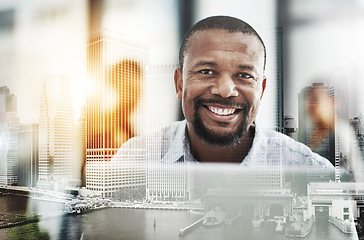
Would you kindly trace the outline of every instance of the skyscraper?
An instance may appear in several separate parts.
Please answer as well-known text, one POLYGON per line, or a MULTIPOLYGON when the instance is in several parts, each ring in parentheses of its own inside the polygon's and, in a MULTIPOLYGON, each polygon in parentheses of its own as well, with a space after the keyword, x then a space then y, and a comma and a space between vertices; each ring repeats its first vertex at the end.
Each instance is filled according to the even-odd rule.
POLYGON ((361 155, 361 159, 364 161, 364 118, 362 114, 360 114, 360 115, 349 120, 351 121, 349 121, 351 128, 352 126, 354 130, 354 134, 357 141, 357 146, 359 150, 361 155))
POLYGON ((147 66, 147 70, 145 88, 145 111, 146 119, 148 119, 147 126, 147 133, 152 133, 159 130, 163 127, 168 125, 172 122, 177 120, 177 117, 179 113, 179 102, 175 94, 175 88, 173 79, 174 77, 174 71, 177 65, 173 64, 166 65, 151 65, 147 66))
POLYGON ((66 185, 68 180, 73 179, 73 115, 69 85, 69 81, 65 76, 57 75, 46 76, 43 86, 41 101, 39 128, 39 179, 38 186, 41 187, 55 189, 55 190, 60 189, 66 185))
MULTIPOLYGON (((193 176, 188 175, 187 168, 180 164, 174 164, 170 166, 166 166, 161 160, 161 154, 164 150, 162 148, 163 144, 169 145, 171 143, 165 142, 155 134, 148 134, 146 141, 147 170, 146 185, 147 197, 149 201, 164 200, 188 200, 191 196, 188 180, 193 176)), ((154 132, 174 121, 178 113, 178 102, 171 99, 176 99, 174 90, 173 77, 174 69, 178 66, 172 65, 158 65, 148 66, 147 83, 147 90, 146 113, 148 121, 147 128, 148 132, 154 132), (164 93, 160 95, 154 93, 164 93)))
POLYGON ((364 116, 360 114, 360 115, 349 120, 350 125, 352 126, 356 135, 357 136, 364 135, 364 116))
POLYGON ((39 156, 39 124, 28 124, 26 125, 20 125, 19 130, 19 135, 18 133, 19 138, 18 147, 19 156, 18 177, 18 185, 23 186, 30 186, 35 187, 38 179, 38 174, 39 168, 38 170, 39 156))
POLYGON ((86 176, 85 172, 86 158, 86 118, 85 107, 87 106, 82 106, 81 113, 81 115, 77 120, 75 124, 74 139, 74 172, 76 179, 82 180, 81 181, 81 185, 84 186, 86 185, 86 176))
MULTIPOLYGON (((138 171, 140 167, 145 168, 145 160, 143 160, 144 164, 139 164, 140 159, 135 158, 135 168, 132 167, 133 161, 127 161, 109 162, 123 143, 138 133, 143 132, 143 123, 140 115, 134 113, 141 113, 137 107, 142 104, 144 71, 148 61, 148 47, 112 30, 104 29, 101 32, 91 36, 88 42, 88 75, 89 87, 87 96, 86 119, 87 144, 86 149, 86 187, 99 193, 104 196, 109 196, 117 190, 125 186, 122 177, 133 175, 132 173, 126 175, 122 173, 130 168, 134 170, 139 177, 135 176, 137 184, 131 186, 145 185, 145 169, 138 171), (126 164, 129 166, 122 166, 126 164)), ((132 156, 129 160, 133 160, 132 156)), ((143 150, 139 149, 138 152, 143 150)))
POLYGON ((15 96, 11 94, 9 88, 3 85, 0 89, 0 184, 8 185, 12 185, 17 184, 18 180, 18 138, 19 120, 17 116, 17 100, 15 96))

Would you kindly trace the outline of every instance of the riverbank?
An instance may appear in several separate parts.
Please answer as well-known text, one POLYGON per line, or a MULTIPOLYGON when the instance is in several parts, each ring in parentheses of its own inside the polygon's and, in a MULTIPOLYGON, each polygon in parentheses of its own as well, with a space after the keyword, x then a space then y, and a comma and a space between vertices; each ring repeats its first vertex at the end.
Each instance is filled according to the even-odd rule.
MULTIPOLYGON (((65 207, 64 205, 66 201, 62 198, 58 198, 53 195, 41 195, 38 190, 35 194, 23 194, 23 189, 7 189, 2 188, 1 190, 2 194, 0 198, 4 199, 11 197, 24 198, 24 201, 28 203, 31 201, 36 205, 42 205, 46 203, 58 204, 56 208, 57 212, 52 212, 53 208, 48 210, 39 212, 37 208, 31 208, 30 212, 9 213, 5 208, 3 212, 0 211, 0 229, 5 228, 10 228, 31 223, 47 220, 53 218, 61 217, 68 214, 68 213, 64 211, 65 207)), ((117 208, 129 209, 172 210, 185 211, 194 210, 199 212, 203 212, 203 208, 198 204, 178 203, 138 203, 109 201, 108 207, 102 207, 88 208, 84 211, 80 211, 80 213, 70 213, 73 214, 83 214, 92 212, 95 210, 100 210, 112 207, 117 208)))
POLYGON ((0 186, 0 197, 3 196, 7 195, 24 196, 28 196, 30 195, 30 191, 28 187, 10 186, 0 186))
POLYGON ((14 227, 20 225, 24 225, 30 223, 38 222, 41 220, 43 221, 58 217, 65 215, 65 213, 63 212, 57 212, 55 213, 50 213, 46 215, 41 215, 23 216, 19 216, 14 219, 6 221, 0 222, 0 229, 3 228, 9 228, 14 227))
POLYGON ((194 210, 203 211, 203 207, 201 205, 197 204, 179 203, 181 204, 169 204, 149 203, 134 203, 116 202, 112 202, 112 207, 120 208, 133 209, 144 209, 165 210, 176 210, 185 211, 194 210))

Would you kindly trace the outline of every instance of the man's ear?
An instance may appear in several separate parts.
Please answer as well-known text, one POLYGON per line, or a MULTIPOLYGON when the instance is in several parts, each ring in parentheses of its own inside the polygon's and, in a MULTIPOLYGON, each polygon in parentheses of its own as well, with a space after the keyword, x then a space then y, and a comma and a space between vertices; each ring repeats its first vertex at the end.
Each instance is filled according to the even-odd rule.
POLYGON ((180 100, 182 100, 183 84, 183 79, 182 72, 180 68, 176 68, 174 73, 174 77, 175 89, 177 97, 180 100))
POLYGON ((262 83, 262 92, 260 98, 261 99, 262 99, 266 86, 266 78, 264 75, 262 83))

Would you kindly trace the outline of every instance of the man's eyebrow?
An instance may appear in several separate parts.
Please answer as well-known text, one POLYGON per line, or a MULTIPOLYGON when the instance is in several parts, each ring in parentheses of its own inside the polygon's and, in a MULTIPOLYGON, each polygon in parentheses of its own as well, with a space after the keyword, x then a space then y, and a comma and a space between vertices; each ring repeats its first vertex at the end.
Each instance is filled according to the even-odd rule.
POLYGON ((217 64, 216 62, 210 61, 201 61, 197 63, 192 67, 196 68, 202 66, 216 66, 217 64))
POLYGON ((256 71, 256 68, 254 66, 248 65, 240 65, 242 64, 238 65, 238 68, 242 70, 247 70, 256 71))

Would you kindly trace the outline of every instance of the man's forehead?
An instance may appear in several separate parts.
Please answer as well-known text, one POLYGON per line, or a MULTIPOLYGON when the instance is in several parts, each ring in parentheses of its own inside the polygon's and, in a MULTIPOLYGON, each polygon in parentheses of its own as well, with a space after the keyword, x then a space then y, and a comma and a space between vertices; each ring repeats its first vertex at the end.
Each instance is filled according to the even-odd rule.
POLYGON ((262 46, 263 47, 261 43, 259 41, 258 37, 254 35, 249 33, 245 33, 240 31, 236 31, 232 32, 224 29, 208 29, 204 30, 200 30, 194 33, 190 36, 188 41, 188 45, 190 45, 195 42, 200 40, 203 38, 210 38, 217 41, 224 39, 228 39, 229 38, 237 40, 241 40, 242 44, 244 41, 242 40, 247 39, 252 39, 257 40, 258 44, 262 46))
POLYGON ((227 58, 235 56, 246 60, 249 59, 254 61, 256 60, 260 62, 260 58, 264 58, 264 49, 262 45, 257 37, 251 34, 240 32, 230 32, 226 30, 220 29, 210 29, 197 32, 191 36, 188 46, 186 50, 185 60, 187 64, 191 64, 195 65, 197 60, 197 62, 202 60, 205 61, 215 62, 217 60, 215 54, 219 52, 224 52, 224 55, 219 56, 227 58), (190 62, 191 60, 195 63, 190 62))
POLYGON ((245 53, 251 52, 258 54, 262 52, 264 56, 264 48, 257 36, 248 33, 238 32, 230 32, 226 30, 222 29, 209 29, 207 30, 198 31, 192 35, 189 39, 186 50, 185 54, 191 53, 191 47, 195 52, 196 49, 201 50, 208 49, 206 50, 215 49, 230 51, 234 51, 245 53))

